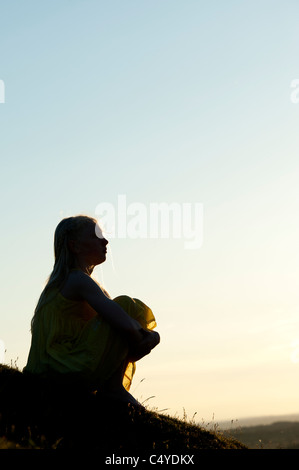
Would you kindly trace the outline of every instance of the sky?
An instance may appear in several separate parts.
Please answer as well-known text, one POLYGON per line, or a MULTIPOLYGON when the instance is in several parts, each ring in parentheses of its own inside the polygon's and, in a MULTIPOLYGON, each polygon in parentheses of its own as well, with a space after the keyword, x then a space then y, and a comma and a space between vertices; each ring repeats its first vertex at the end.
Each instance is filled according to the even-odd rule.
POLYGON ((61 218, 83 213, 98 218, 100 208, 114 214, 117 228, 124 219, 120 233, 109 228, 107 261, 95 269, 95 278, 114 296, 125 294, 142 300, 153 309, 162 343, 139 363, 130 392, 151 409, 208 423, 245 417, 299 413, 299 258, 298 254, 299 102, 299 3, 295 0, 162 0, 26 0, 0 1, 0 71, 1 241, 0 360, 24 368, 30 345, 30 323, 37 300, 53 267, 53 233, 61 218), (162 235, 161 222, 151 209, 158 206, 178 209, 173 219, 162 216, 169 233, 162 235))

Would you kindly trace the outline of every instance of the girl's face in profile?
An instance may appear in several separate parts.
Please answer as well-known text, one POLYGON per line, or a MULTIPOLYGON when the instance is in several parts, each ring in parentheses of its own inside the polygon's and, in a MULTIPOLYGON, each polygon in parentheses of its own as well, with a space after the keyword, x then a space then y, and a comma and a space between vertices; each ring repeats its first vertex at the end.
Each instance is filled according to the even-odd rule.
POLYGON ((75 251, 78 257, 84 260, 86 264, 93 265, 97 265, 102 263, 106 260, 106 256, 107 250, 106 246, 108 242, 104 237, 101 229, 98 224, 89 224, 81 230, 79 234, 78 239, 76 242, 76 249, 75 251))

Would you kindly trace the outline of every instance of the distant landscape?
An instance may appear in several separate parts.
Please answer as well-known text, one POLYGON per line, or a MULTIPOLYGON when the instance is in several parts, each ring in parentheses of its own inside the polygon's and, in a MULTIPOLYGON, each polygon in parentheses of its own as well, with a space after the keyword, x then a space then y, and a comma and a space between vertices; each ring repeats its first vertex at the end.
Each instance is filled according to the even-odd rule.
POLYGON ((219 429, 225 436, 229 436, 236 439, 244 444, 250 449, 299 449, 299 414, 289 414, 291 415, 277 416, 256 417, 250 418, 243 418, 239 420, 228 422, 229 421, 219 423, 219 429))
POLYGON ((299 413, 292 413, 294 414, 276 415, 261 416, 249 417, 244 417, 233 420, 226 420, 218 421, 218 426, 223 429, 230 428, 248 427, 262 425, 268 425, 272 424, 276 422, 299 422, 299 413))

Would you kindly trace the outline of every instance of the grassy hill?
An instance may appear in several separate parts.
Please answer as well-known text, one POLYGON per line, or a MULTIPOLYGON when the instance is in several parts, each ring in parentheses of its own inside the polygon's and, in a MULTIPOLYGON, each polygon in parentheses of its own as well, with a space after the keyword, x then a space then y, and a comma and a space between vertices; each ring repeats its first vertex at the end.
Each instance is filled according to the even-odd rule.
POLYGON ((218 432, 215 433, 204 429, 194 423, 164 415, 148 410, 134 410, 126 405, 113 402, 101 401, 97 395, 77 390, 60 389, 52 387, 48 384, 42 387, 25 376, 16 368, 0 365, 0 449, 86 449, 133 455, 137 453, 176 454, 195 454, 204 449, 242 449, 247 448, 234 438, 218 432))

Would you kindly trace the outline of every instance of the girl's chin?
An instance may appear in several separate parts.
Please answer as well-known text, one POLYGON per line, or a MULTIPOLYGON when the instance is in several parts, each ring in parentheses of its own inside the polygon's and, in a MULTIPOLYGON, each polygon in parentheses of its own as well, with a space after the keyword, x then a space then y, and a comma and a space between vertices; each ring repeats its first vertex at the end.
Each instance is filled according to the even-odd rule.
POLYGON ((106 254, 102 254, 104 255, 100 256, 95 260, 94 260, 92 264, 95 266, 96 266, 106 261, 106 254))

